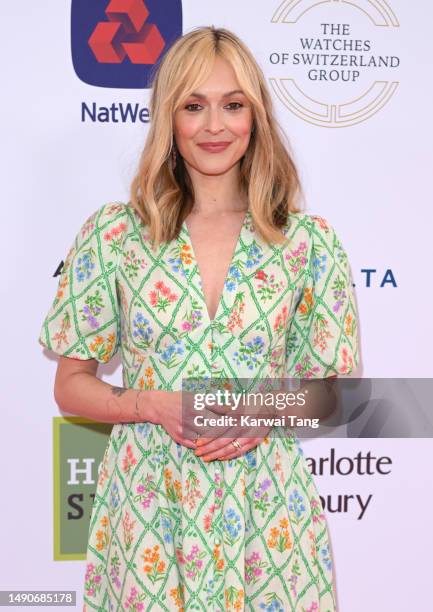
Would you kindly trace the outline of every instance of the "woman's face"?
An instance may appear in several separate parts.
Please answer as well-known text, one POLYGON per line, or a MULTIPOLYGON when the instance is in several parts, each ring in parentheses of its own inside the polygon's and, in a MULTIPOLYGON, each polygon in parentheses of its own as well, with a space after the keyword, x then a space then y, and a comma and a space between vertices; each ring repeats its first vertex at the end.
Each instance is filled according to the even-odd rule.
POLYGON ((188 97, 187 99, 175 113, 174 120, 174 135, 178 149, 186 164, 202 174, 211 175, 224 174, 238 162, 245 153, 249 143, 253 121, 253 117, 251 105, 243 93, 232 68, 227 61, 217 57, 212 72, 206 82, 188 97))

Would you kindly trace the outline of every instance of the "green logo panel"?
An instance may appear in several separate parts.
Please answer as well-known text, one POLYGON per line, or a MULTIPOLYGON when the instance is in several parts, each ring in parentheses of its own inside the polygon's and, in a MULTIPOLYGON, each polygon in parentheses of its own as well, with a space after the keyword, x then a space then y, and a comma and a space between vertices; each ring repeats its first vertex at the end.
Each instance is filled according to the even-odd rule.
POLYGON ((80 560, 86 558, 86 553, 91 512, 98 479, 98 472, 113 424, 95 422, 81 417, 53 417, 54 509, 54 560, 80 560))

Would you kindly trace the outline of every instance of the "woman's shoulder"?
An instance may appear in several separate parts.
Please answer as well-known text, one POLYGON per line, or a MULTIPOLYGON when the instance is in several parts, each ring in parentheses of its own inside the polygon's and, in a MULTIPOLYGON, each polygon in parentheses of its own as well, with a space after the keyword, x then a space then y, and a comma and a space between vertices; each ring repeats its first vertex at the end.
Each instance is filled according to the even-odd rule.
POLYGON ((325 217, 314 214, 308 213, 304 211, 298 212, 290 212, 287 221, 285 231, 286 236, 290 239, 297 235, 301 235, 306 239, 314 243, 314 241, 325 242, 333 241, 335 232, 333 227, 325 217))
POLYGON ((124 235, 139 228, 143 229, 143 222, 137 211, 130 202, 120 201, 109 201, 99 206, 86 220, 83 225, 87 230, 94 229, 104 233, 108 239, 108 232, 117 237, 121 234, 124 235))

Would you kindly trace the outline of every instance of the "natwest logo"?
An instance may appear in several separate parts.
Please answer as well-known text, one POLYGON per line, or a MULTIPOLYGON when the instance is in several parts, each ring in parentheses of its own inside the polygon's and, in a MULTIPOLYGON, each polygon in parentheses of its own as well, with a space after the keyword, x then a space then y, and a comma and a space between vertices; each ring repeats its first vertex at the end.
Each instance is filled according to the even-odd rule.
POLYGON ((159 57, 165 45, 165 42, 156 24, 146 22, 150 12, 144 2, 139 0, 111 0, 105 10, 108 21, 98 23, 88 40, 89 45, 93 52, 97 61, 104 63, 121 63, 127 55, 133 64, 154 64, 159 57))
POLYGON ((73 64, 77 76, 86 83, 102 87, 145 88, 150 86, 150 77, 157 63, 174 40, 182 34, 182 11, 181 0, 72 0, 71 35, 73 64))

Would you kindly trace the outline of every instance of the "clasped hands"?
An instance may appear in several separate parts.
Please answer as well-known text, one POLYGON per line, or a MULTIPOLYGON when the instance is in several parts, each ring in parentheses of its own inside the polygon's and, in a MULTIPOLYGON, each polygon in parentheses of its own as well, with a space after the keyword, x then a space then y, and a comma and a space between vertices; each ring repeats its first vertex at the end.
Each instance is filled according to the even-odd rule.
POLYGON ((191 423, 191 416, 187 419, 189 435, 194 431, 198 436, 192 439, 195 444, 195 455, 202 458, 206 462, 214 460, 229 460, 241 456, 264 441, 273 425, 262 425, 258 427, 250 427, 241 423, 242 417, 248 414, 256 419, 266 417, 272 421, 272 417, 276 416, 276 411, 273 407, 265 406, 255 406, 252 415, 250 407, 239 405, 234 413, 231 405, 214 405, 206 406, 199 412, 193 409, 194 417, 201 416, 203 422, 223 416, 229 424, 219 425, 215 427, 205 426, 200 427, 205 433, 197 432, 197 425, 191 423), (216 432, 216 435, 208 435, 208 431, 216 432), (235 424, 231 425, 234 420, 235 424))

